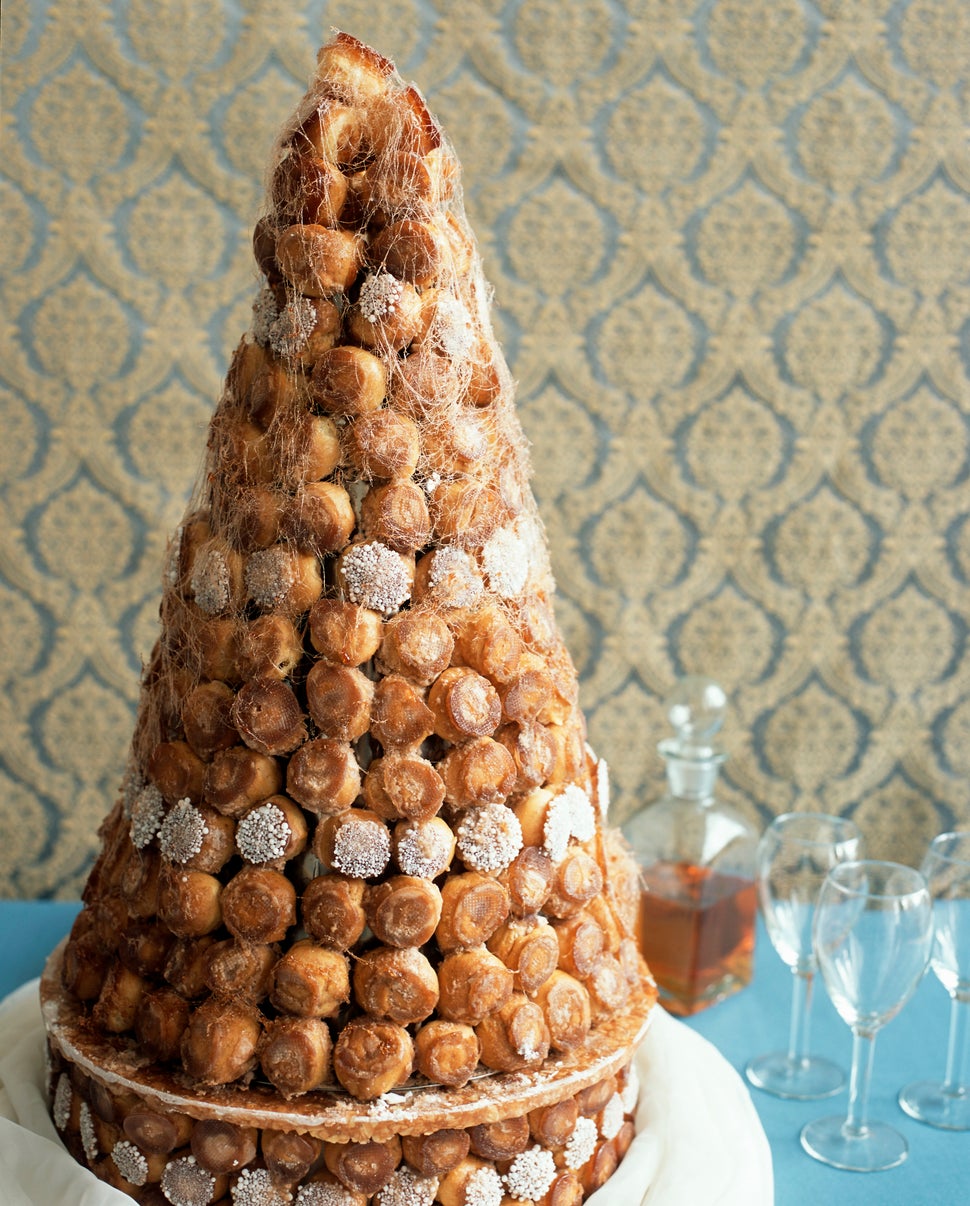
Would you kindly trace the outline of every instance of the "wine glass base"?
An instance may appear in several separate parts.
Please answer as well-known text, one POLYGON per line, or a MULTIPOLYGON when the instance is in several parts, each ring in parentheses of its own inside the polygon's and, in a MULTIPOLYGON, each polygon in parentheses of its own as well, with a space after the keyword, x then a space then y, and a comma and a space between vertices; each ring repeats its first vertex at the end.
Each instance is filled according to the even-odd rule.
POLYGON ((925 1081, 912 1084, 902 1089, 898 1096, 899 1105, 909 1115, 919 1121, 938 1128, 959 1131, 970 1130, 970 1089, 959 1093, 945 1092, 941 1083, 925 1081))
POLYGON ((830 1116, 813 1121, 802 1129, 800 1137, 801 1146, 813 1158, 832 1167, 848 1171, 871 1172, 889 1169, 901 1164, 908 1156, 908 1145, 904 1137, 892 1127, 881 1123, 870 1123, 857 1134, 847 1133, 844 1116, 830 1116))
POLYGON ((778 1097, 799 1100, 814 1100, 829 1097, 839 1092, 844 1087, 845 1077, 842 1069, 830 1061, 819 1057, 807 1057, 801 1060, 793 1059, 786 1052, 776 1052, 757 1057, 749 1061, 745 1068, 745 1075, 749 1083, 755 1087, 778 1097))

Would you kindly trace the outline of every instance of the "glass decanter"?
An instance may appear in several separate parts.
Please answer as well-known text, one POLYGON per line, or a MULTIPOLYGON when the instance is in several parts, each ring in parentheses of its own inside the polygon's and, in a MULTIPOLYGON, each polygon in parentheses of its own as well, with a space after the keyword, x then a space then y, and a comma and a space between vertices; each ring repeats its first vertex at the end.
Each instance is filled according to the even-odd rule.
POLYGON ((756 871, 757 830, 742 814, 714 796, 719 772, 727 754, 713 741, 724 720, 727 699, 721 687, 708 677, 690 676, 681 680, 666 702, 667 715, 677 735, 660 742, 658 748, 666 763, 668 790, 660 800, 636 813, 623 828, 640 864, 642 886, 638 936, 642 950, 659 987, 661 1002, 669 1012, 682 1016, 693 1014, 749 984, 752 973, 757 902, 756 871))

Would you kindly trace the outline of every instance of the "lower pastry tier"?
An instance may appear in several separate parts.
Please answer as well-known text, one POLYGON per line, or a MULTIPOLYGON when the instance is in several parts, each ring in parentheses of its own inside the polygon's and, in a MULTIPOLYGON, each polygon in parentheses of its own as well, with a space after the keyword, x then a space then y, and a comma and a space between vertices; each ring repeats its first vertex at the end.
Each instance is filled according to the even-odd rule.
POLYGON ((529 1206, 576 1206, 609 1180, 632 1141, 638 1088, 631 1058, 649 1025, 656 996, 649 981, 634 1004, 596 1029, 581 1050, 550 1060, 539 1070, 488 1076, 458 1089, 425 1088, 391 1093, 365 1104, 343 1095, 318 1093, 288 1103, 259 1085, 196 1089, 166 1070, 145 1062, 130 1043, 93 1032, 82 1011, 60 986, 59 952, 53 954, 40 986, 50 1059, 49 1091, 54 1122, 70 1152, 99 1177, 149 1206, 285 1206, 529 1206))

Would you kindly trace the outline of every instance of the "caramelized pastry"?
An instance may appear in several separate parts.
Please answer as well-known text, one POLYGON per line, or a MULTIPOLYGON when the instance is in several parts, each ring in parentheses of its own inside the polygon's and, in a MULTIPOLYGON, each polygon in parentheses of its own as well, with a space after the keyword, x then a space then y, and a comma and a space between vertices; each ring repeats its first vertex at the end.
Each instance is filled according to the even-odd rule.
POLYGON ((175 1058, 179 1051, 182 1037, 188 1023, 190 1009, 189 1002, 174 989, 162 988, 144 994, 139 1001, 134 1020, 134 1032, 140 1047, 153 1059, 164 1062, 175 1058))
POLYGON ((282 510, 280 531, 301 550, 319 557, 341 550, 353 534, 357 521, 350 495, 343 486, 331 481, 311 481, 306 483, 288 500, 282 510))
POLYGON ((346 957, 339 952, 320 946, 309 940, 301 940, 293 945, 276 963, 270 999, 276 1009, 302 1018, 335 1016, 339 1009, 350 997, 350 979, 346 957))
POLYGON ((210 991, 216 994, 255 1004, 262 1000, 268 994, 272 972, 278 957, 278 949, 265 944, 243 945, 231 940, 223 940, 215 943, 207 949, 204 962, 205 982, 210 991))
POLYGON ((365 348, 352 346, 339 346, 321 356, 313 370, 312 385, 314 400, 326 412, 340 416, 363 415, 380 409, 386 392, 387 374, 383 361, 365 348))
POLYGON ((497 692, 489 680, 468 667, 457 666, 445 670, 430 687, 427 702, 435 717, 435 732, 445 740, 456 743, 471 737, 488 737, 495 731, 501 718, 501 702, 497 692))
POLYGON ((347 427, 344 436, 344 450, 350 464, 364 480, 409 478, 417 466, 420 450, 420 438, 418 428, 410 418, 390 408, 385 408, 359 414, 347 427))
POLYGON ((470 478, 456 479, 441 482, 432 497, 431 515, 435 535, 442 544, 455 544, 464 547, 481 547, 493 531, 509 518, 507 509, 498 495, 493 489, 470 478))
POLYGON ((589 1032, 592 1020, 590 995, 582 983, 562 970, 555 970, 532 994, 533 1000, 541 1007, 549 1031, 551 1048, 561 1051, 568 1051, 582 1043, 589 1032))
POLYGON ((599 959, 593 971, 585 978, 584 982, 589 994, 594 1024, 620 1011, 626 1004, 630 997, 631 987, 619 962, 614 955, 604 954, 599 959))
POLYGON ((488 941, 488 949, 500 958, 514 974, 516 989, 532 995, 552 976, 558 964, 560 951, 556 933, 543 918, 530 917, 524 919, 512 918, 499 928, 488 941))
POLYGON ((348 742, 327 738, 315 738, 306 742, 291 756, 287 770, 286 788, 287 794, 308 810, 322 816, 338 814, 349 808, 359 794, 361 785, 360 770, 352 748, 348 742))
POLYGON ((479 1124, 469 1129, 470 1145, 471 1151, 481 1158, 499 1163, 511 1160, 526 1149, 530 1140, 530 1129, 528 1116, 517 1116, 490 1123, 479 1124))
POLYGON ((551 892, 544 905, 545 912, 557 918, 566 918, 576 913, 601 893, 603 889, 603 874, 598 863, 582 847, 572 847, 555 868, 551 892))
POLYGON ((502 1008, 512 995, 514 984, 513 974, 501 961, 484 947, 455 952, 446 956, 438 966, 438 981, 439 991, 438 1012, 444 1019, 476 1026, 488 1015, 502 1008))
POLYGON ((509 913, 509 896, 505 887, 494 877, 477 871, 449 876, 442 885, 442 915, 435 935, 442 952, 484 944, 505 920, 509 913))
POLYGON ((133 1028, 139 1004, 148 987, 146 980, 119 962, 109 966, 100 994, 92 1012, 92 1019, 97 1026, 110 1033, 122 1033, 133 1028))
POLYGON ((322 594, 323 585, 318 558, 314 553, 300 550, 286 544, 275 544, 249 554, 246 560, 244 579, 247 597, 255 607, 265 612, 275 612, 291 617, 297 616, 308 610, 322 594))
POLYGON ((302 921, 308 933, 320 945, 339 951, 346 950, 353 946, 361 936, 367 923, 363 903, 365 888, 364 881, 337 874, 331 874, 313 878, 304 889, 301 905, 302 921))
POLYGON ((433 1012, 438 1002, 438 980, 430 961, 416 947, 400 948, 381 946, 366 952, 357 959, 352 976, 355 1000, 372 1017, 405 1025, 411 1025, 422 1021, 433 1012))
POLYGON ((279 793, 282 785, 280 766, 274 758, 243 746, 234 746, 215 755, 205 772, 203 798, 218 811, 230 817, 240 817, 250 810, 252 806, 279 793))
POLYGON ((185 867, 214 874, 218 873, 234 853, 236 825, 232 818, 222 815, 207 805, 194 806, 184 799, 168 811, 159 829, 158 844, 163 859, 185 867))
POLYGON ((391 674, 382 678, 375 687, 371 719, 371 732, 384 747, 420 745, 434 730, 434 715, 425 702, 421 691, 401 675, 391 674))
POLYGON ((210 934, 199 937, 188 937, 177 939, 164 969, 165 980, 183 997, 190 1000, 201 996, 206 992, 205 975, 205 962, 207 951, 217 939, 210 934))
POLYGON ((236 744, 238 737, 230 718, 230 711, 234 698, 234 692, 225 682, 211 681, 199 684, 186 698, 182 706, 182 721, 187 744, 204 761, 217 751, 236 744))
MULTIPOLYGON (((433 880, 449 869, 455 848, 455 838, 451 829, 442 818, 436 816, 424 821, 401 821, 394 827, 392 839, 393 855, 402 874, 433 880)), ((439 923, 438 935, 439 939, 442 931, 439 923)))
POLYGON ((573 1133, 579 1114, 578 1106, 574 1097, 570 1096, 554 1104, 531 1111, 528 1116, 530 1132, 536 1142, 549 1149, 555 1150, 563 1148, 573 1133))
POLYGON ((181 1043, 182 1062, 188 1075, 203 1084, 212 1085, 229 1084, 250 1071, 256 1064, 256 1049, 261 1033, 260 1015, 252 1005, 213 997, 196 1008, 192 1013, 181 1043))
POLYGON ((401 1160, 401 1144, 399 1138, 394 1137, 382 1143, 371 1141, 356 1143, 325 1143, 324 1148, 324 1161, 329 1171, 346 1187, 354 1191, 369 1195, 376 1194, 390 1179, 401 1160))
POLYGON ((333 162, 318 154, 308 153, 309 149, 293 148, 281 161, 274 174, 272 182, 272 197, 276 211, 291 221, 333 226, 337 223, 347 195, 349 185, 346 177, 333 162))
POLYGON ((306 820, 302 811, 284 795, 274 795, 264 803, 251 810, 241 818, 236 828, 235 838, 237 851, 245 861, 254 864, 267 864, 277 868, 303 851, 307 842, 308 833, 306 820))
POLYGON ((363 672, 356 668, 320 660, 311 667, 306 680, 307 707, 322 736, 345 741, 356 740, 369 730, 374 696, 374 684, 363 672))
POLYGON ((319 1162, 322 1152, 322 1142, 311 1135, 282 1131, 266 1130, 262 1131, 261 1146, 263 1158, 272 1177, 276 1183, 292 1184, 304 1178, 312 1167, 319 1162))
POLYGON ((221 1175, 233 1172, 251 1163, 255 1157, 258 1131, 253 1127, 243 1127, 218 1119, 204 1119, 195 1123, 191 1135, 191 1152, 197 1163, 208 1172, 221 1175))
POLYGON ((361 529, 366 539, 377 540, 398 553, 413 553, 427 543, 430 535, 430 519, 424 491, 411 481, 397 480, 378 486, 372 486, 364 497, 361 506, 361 529))
POLYGON ((435 680, 449 664, 455 642, 446 623, 434 612, 423 610, 411 610, 394 617, 386 623, 378 660, 379 667, 386 673, 398 673, 419 685, 426 686, 435 680))
POLYGON ((282 873, 267 867, 246 866, 236 873, 224 888, 222 895, 223 920, 232 935, 244 944, 281 942, 296 921, 296 893, 294 887, 282 873))
POLYGON ((512 677, 524 653, 524 642, 505 613, 498 605, 490 604, 469 616, 460 629, 457 642, 459 653, 466 664, 496 684, 504 684, 512 677))
POLYGON ((416 564, 413 592, 413 600, 430 608, 469 609, 479 606, 484 594, 484 585, 481 574, 473 557, 462 548, 449 544, 424 554, 416 564))
POLYGON ((279 1017, 270 1023, 259 1053, 260 1065, 266 1077, 286 1099, 301 1095, 323 1085, 328 1081, 332 1051, 332 1043, 330 1033, 325 1023, 316 1017, 279 1017))
POLYGON ((427 329, 428 319, 421 296, 411 284, 383 271, 366 273, 361 285, 358 303, 348 312, 347 325, 351 336, 365 347, 388 353, 401 352, 427 329))
POLYGON ((341 1085, 358 1100, 371 1100, 405 1082, 410 1075, 413 1063, 413 1043, 410 1035, 404 1027, 391 1022, 369 1018, 351 1019, 340 1033, 335 1043, 333 1057, 334 1072, 341 1085))
POLYGON ((481 1047, 481 1060, 483 1064, 498 1071, 514 1071, 541 1066, 549 1054, 550 1036, 541 1007, 520 993, 514 993, 499 1009, 483 1018, 476 1027, 481 1047))
POLYGON ((427 1023, 418 1030, 415 1036, 415 1061, 417 1069, 432 1083, 460 1087, 469 1081, 477 1069, 479 1060, 479 1042, 472 1025, 438 1018, 427 1023))
POLYGON ((442 909, 442 898, 439 888, 427 879, 411 876, 399 875, 366 890, 364 905, 367 923, 377 939, 389 947, 420 947, 431 940, 439 923, 442 909))
POLYGON ((549 782, 554 772, 556 763, 556 747, 555 742, 547 727, 536 722, 528 722, 524 724, 508 724, 500 726, 494 737, 511 753, 517 776, 513 791, 517 793, 526 793, 549 782))
POLYGON ((276 243, 276 261, 281 271, 298 292, 308 297, 327 297, 346 291, 355 280, 361 259, 360 244, 352 232, 326 228, 315 223, 298 223, 286 228, 279 236, 276 243))
POLYGON ((601 955, 607 948, 603 929, 593 916, 584 910, 567 919, 555 922, 553 928, 558 940, 559 950, 559 967, 573 975, 583 978, 591 974, 601 955))
POLYGON ((404 1158, 408 1164, 425 1177, 442 1177, 460 1164, 468 1154, 470 1145, 469 1135, 463 1129, 443 1128, 426 1135, 402 1136, 402 1149, 404 1158))
POLYGON ((161 873, 159 891, 159 918, 178 937, 197 937, 211 933, 222 924, 223 916, 222 906, 223 886, 216 877, 204 872, 167 866, 161 873))
POLYGON ((506 747, 490 737, 478 737, 464 742, 450 750, 439 765, 444 782, 448 802, 457 808, 483 807, 503 804, 514 788, 516 776, 513 760, 506 747))
POLYGON ((383 629, 380 614, 356 604, 325 597, 320 599, 311 610, 309 616, 309 629, 311 641, 315 649, 330 662, 344 666, 359 666, 374 656, 381 644, 383 629))
POLYGON ((403 818, 418 821, 425 821, 435 816, 445 800, 445 787, 437 770, 429 761, 415 754, 391 752, 371 763, 364 781, 364 799, 374 813, 388 820, 403 818))
POLYGON ((167 803, 174 805, 185 798, 196 804, 202 797, 203 784, 206 773, 206 764, 185 742, 173 741, 159 744, 149 758, 147 772, 149 780, 156 786, 167 803))
POLYGON ((472 1206, 476 1201, 504 1204, 504 1191, 501 1176, 492 1165, 472 1155, 468 1155, 451 1170, 443 1176, 440 1182, 436 1201, 442 1206, 472 1206))
POLYGON ((517 916, 522 917, 537 913, 541 910, 551 890, 553 870, 552 861, 544 851, 526 844, 500 878, 507 889, 511 911, 517 916))
POLYGON ((166 1155, 187 1143, 193 1130, 192 1121, 188 1116, 176 1113, 163 1113, 153 1110, 141 1108, 126 1113, 122 1125, 125 1137, 144 1152, 153 1155, 166 1155))

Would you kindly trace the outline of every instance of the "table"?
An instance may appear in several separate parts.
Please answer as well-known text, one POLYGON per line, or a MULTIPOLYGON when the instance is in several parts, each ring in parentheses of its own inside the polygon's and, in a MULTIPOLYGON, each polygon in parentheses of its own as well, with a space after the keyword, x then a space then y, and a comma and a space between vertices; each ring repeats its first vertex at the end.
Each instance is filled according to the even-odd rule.
MULTIPOLYGON (((773 1152, 777 1206, 816 1206, 820 1202, 837 1202, 842 1206, 938 1206, 966 1201, 970 1179, 970 1133, 946 1133, 920 1124, 903 1115, 894 1098, 899 1087, 910 1080, 943 1075, 949 1009, 946 994, 933 975, 928 975, 905 1010, 877 1038, 870 1116, 892 1122, 908 1139, 910 1157, 901 1167, 882 1173, 864 1175, 834 1171, 808 1158, 799 1147, 798 1134, 804 1123, 822 1114, 844 1112, 846 1093, 821 1102, 799 1103, 779 1100, 757 1091, 751 1092, 773 1152)), ((714 1044, 739 1072, 750 1056, 786 1046, 791 977, 759 927, 755 980, 748 989, 687 1021, 690 1026, 714 1044)), ((40 973, 47 954, 68 930, 79 906, 74 902, 24 902, 0 901, 0 998, 40 973)), ((851 1037, 819 985, 813 1011, 813 1048, 848 1065, 851 1037)))

